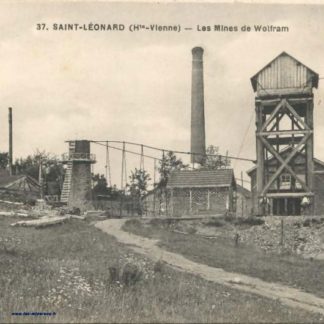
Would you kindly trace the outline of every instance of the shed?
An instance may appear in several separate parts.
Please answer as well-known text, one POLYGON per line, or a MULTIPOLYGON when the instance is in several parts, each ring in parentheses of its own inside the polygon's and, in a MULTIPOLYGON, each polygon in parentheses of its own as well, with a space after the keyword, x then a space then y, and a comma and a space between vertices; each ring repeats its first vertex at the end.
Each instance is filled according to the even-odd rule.
POLYGON ((9 199, 15 196, 15 200, 25 200, 29 198, 33 198, 34 199, 39 198, 40 194, 40 186, 37 180, 30 176, 24 174, 18 175, 10 175, 7 170, 0 170, 0 194, 3 198, 7 198, 9 199))
POLYGON ((252 211, 252 206, 251 191, 242 186, 238 184, 237 185, 237 190, 236 215, 239 217, 247 217, 251 215, 252 211))
POLYGON ((225 214, 229 212, 235 212, 236 206, 236 184, 233 169, 219 169, 217 170, 190 170, 176 171, 172 172, 167 184, 167 190, 169 198, 169 208, 171 216, 200 215, 204 215, 225 214))

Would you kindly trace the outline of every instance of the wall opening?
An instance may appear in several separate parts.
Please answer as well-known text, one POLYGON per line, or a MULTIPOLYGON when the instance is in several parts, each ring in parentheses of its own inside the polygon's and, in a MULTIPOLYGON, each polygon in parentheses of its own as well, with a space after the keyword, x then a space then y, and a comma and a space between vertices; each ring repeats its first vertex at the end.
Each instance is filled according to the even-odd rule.
POLYGON ((274 198, 273 201, 273 215, 278 216, 288 216, 286 215, 296 216, 301 215, 301 199, 299 198, 274 198))

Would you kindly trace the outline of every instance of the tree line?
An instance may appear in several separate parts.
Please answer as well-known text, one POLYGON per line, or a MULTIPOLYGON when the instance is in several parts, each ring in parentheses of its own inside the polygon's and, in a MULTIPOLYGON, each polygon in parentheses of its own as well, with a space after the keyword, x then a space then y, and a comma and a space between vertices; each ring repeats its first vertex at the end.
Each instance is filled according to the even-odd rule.
MULTIPOLYGON (((36 152, 24 158, 16 159, 12 166, 13 174, 16 175, 25 174, 38 180, 40 169, 42 175, 44 186, 45 194, 55 194, 60 195, 60 191, 64 180, 64 175, 65 171, 64 166, 56 155, 43 151, 37 150, 36 152)), ((125 190, 118 189, 116 185, 108 186, 107 180, 103 174, 92 174, 93 188, 92 190, 93 198, 96 199, 100 196, 108 197, 111 199, 117 199, 122 195, 129 195, 138 199, 142 199, 148 192, 149 184, 152 179, 150 175, 145 169, 137 168, 131 171, 125 190)), ((157 170, 159 175, 159 180, 153 184, 154 188, 165 188, 167 184, 171 172, 178 170, 185 170, 189 169, 189 165, 184 163, 181 158, 177 157, 174 152, 170 151, 163 153, 162 159, 158 161, 158 166, 157 170)), ((213 170, 230 166, 231 161, 219 155, 219 147, 211 145, 206 149, 206 159, 205 164, 201 169, 213 170)), ((8 169, 9 159, 7 151, 0 153, 0 169, 8 169)))

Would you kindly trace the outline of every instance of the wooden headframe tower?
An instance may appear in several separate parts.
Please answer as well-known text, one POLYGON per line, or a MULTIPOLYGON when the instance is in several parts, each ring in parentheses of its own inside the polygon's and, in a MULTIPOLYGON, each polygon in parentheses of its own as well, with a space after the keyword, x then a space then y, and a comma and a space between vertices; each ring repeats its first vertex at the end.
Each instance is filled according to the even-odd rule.
POLYGON ((257 164, 256 184, 258 204, 258 214, 272 214, 274 210, 285 210, 281 214, 289 214, 288 210, 296 215, 296 209, 300 208, 301 200, 307 198, 312 206, 314 195, 313 186, 313 89, 318 87, 319 75, 288 54, 283 52, 251 78, 253 89, 256 94, 255 102, 256 122, 256 142, 257 164))

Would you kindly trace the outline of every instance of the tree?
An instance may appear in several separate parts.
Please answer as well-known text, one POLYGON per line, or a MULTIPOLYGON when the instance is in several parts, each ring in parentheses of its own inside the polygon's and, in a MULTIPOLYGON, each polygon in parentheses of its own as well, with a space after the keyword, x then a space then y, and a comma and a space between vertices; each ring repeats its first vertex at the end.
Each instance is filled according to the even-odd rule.
POLYGON ((130 176, 129 177, 130 180, 129 191, 131 195, 137 197, 141 198, 147 193, 148 181, 152 180, 151 179, 150 176, 147 172, 147 171, 143 169, 139 169, 135 168, 135 171, 132 171, 130 176))
POLYGON ((0 155, 0 169, 6 169, 8 167, 9 161, 9 156, 8 152, 1 152, 0 155))
POLYGON ((45 185, 45 194, 60 194, 60 190, 64 177, 64 170, 63 166, 58 157, 50 153, 43 151, 37 150, 33 155, 29 155, 25 158, 21 158, 16 160, 13 167, 14 174, 25 174, 30 176, 37 180, 38 180, 39 176, 39 169, 41 165, 42 175, 45 185))
POLYGON ((111 196, 112 194, 112 188, 108 187, 106 178, 105 177, 103 174, 92 174, 92 180, 94 184, 92 191, 93 192, 93 196, 96 200, 99 195, 111 196))
POLYGON ((165 153, 162 158, 163 159, 159 161, 159 166, 158 170, 160 174, 160 180, 157 186, 161 188, 166 186, 168 180, 171 172, 177 170, 181 170, 185 169, 189 166, 185 164, 184 164, 182 160, 177 158, 173 151, 168 151, 166 155, 165 153))
POLYGON ((13 166, 15 174, 26 174, 36 179, 38 179, 40 165, 42 165, 42 173, 46 175, 49 180, 54 181, 60 176, 64 175, 64 171, 60 161, 56 156, 50 153, 43 151, 36 150, 36 151, 33 155, 29 155, 25 158, 20 158, 16 160, 13 166))
POLYGON ((129 187, 129 191, 131 196, 132 202, 132 210, 137 210, 138 215, 142 215, 143 213, 142 198, 144 197, 148 190, 148 183, 151 179, 149 174, 143 169, 139 169, 135 168, 135 171, 132 171, 130 177, 129 175, 130 182, 129 187))
POLYGON ((219 154, 219 147, 213 145, 209 145, 206 150, 206 159, 205 164, 202 169, 210 170, 214 170, 227 167, 231 165, 231 160, 219 154))

